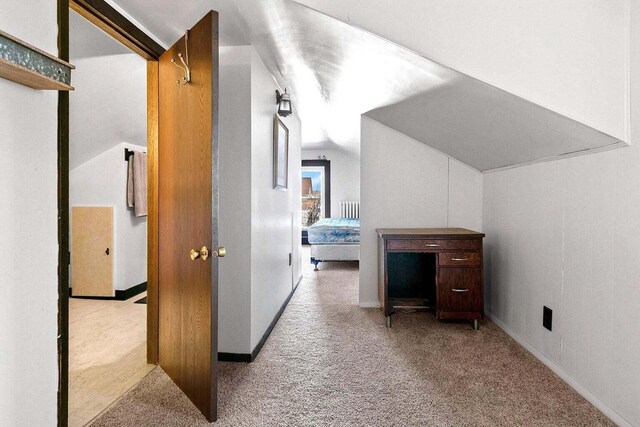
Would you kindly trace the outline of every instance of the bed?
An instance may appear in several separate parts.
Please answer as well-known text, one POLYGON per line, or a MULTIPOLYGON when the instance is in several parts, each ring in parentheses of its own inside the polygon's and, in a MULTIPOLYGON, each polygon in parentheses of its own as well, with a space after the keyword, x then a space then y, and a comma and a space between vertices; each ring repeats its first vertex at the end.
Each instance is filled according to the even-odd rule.
POLYGON ((326 218, 320 220, 308 228, 308 240, 311 246, 311 261, 314 265, 314 271, 318 271, 318 265, 320 262, 335 261, 359 261, 360 224, 359 219, 349 218, 326 218))

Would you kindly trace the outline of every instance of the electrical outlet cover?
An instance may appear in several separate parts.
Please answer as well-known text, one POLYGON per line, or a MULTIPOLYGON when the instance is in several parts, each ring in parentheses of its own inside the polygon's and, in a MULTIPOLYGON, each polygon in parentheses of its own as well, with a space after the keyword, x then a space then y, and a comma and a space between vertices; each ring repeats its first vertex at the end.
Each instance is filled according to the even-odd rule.
POLYGON ((550 331, 552 331, 552 322, 553 310, 548 307, 544 306, 543 309, 543 326, 550 331))

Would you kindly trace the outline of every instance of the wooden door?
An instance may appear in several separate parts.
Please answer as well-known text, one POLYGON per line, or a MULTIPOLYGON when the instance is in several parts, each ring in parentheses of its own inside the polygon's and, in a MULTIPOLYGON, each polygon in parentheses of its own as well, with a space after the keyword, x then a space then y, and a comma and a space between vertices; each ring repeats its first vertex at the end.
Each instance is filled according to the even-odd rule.
POLYGON ((71 255, 71 283, 73 296, 114 297, 115 293, 113 283, 113 249, 112 245, 113 233, 113 207, 73 207, 71 220, 72 230, 71 255))
POLYGON ((215 421, 217 413, 217 258, 211 257, 206 260, 190 258, 190 249, 217 248, 217 130, 218 52, 218 13, 211 11, 188 32, 188 40, 181 38, 159 58, 159 112, 158 135, 159 157, 158 181, 159 225, 159 364, 172 379, 202 412, 209 421, 215 421), (191 83, 181 84, 184 74, 171 60, 182 66, 178 54, 182 54, 191 69, 191 83))

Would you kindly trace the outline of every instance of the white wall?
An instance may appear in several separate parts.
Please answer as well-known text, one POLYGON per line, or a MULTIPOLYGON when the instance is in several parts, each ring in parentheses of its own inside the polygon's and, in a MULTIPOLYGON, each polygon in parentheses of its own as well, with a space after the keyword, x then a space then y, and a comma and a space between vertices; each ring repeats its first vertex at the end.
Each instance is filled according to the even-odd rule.
MULTIPOLYGON (((486 309, 496 322, 532 351, 619 425, 640 425, 640 370, 637 363, 640 350, 640 293, 639 278, 640 227, 640 114, 632 117, 632 146, 622 149, 497 172, 484 174, 484 201, 483 224, 487 236, 485 245, 486 277, 486 309), (554 309, 552 333, 542 327, 542 305, 554 309)), ((640 111, 640 80, 637 73, 640 68, 640 8, 634 5, 632 10, 633 28, 631 97, 633 101, 632 112, 640 111)))
POLYGON ((640 371, 637 365, 640 348, 640 287, 637 280, 640 275, 640 240, 636 237, 640 232, 640 147, 632 147, 614 151, 486 174, 484 178, 484 226, 487 236, 485 245, 487 309, 503 326, 540 352, 575 381, 633 425, 640 425, 640 371), (542 327, 543 304, 553 309, 553 333, 542 327))
POLYGON ((146 97, 146 61, 136 54, 121 54, 119 55, 100 56, 79 59, 74 61, 76 68, 73 72, 73 83, 76 89, 70 96, 70 167, 74 168, 123 141, 146 145, 147 136, 146 97))
POLYGON ((300 121, 295 115, 282 119, 289 130, 289 189, 284 191, 273 190, 273 119, 275 111, 275 90, 279 88, 252 46, 221 47, 220 54, 220 121, 219 125, 220 171, 220 243, 227 247, 227 255, 219 264, 219 352, 251 353, 300 277, 301 271, 300 240, 300 121), (293 266, 287 265, 290 251, 293 255, 293 266))
POLYGON ((124 147, 146 152, 147 127, 146 106, 146 61, 126 48, 71 10, 70 17, 70 57, 76 68, 73 73, 73 84, 76 89, 70 95, 70 206, 114 206, 114 289, 125 290, 146 281, 147 263, 146 230, 146 217, 136 218, 126 206, 126 178, 127 164, 124 160, 124 147), (127 141, 138 145, 130 145, 122 141, 127 141))
POLYGON ((572 0, 533 1, 527 0, 489 0, 474 2, 463 0, 404 0, 401 7, 393 0, 380 0, 372 8, 369 2, 358 0, 296 0, 357 27, 363 28, 415 51, 428 58, 465 73, 621 139, 628 140, 629 99, 628 94, 629 60, 629 13, 630 1, 572 0))
POLYGON ((447 227, 459 227, 466 228, 477 231, 482 231, 483 226, 482 222, 483 184, 483 175, 476 170, 452 158, 449 158, 448 187, 448 214, 447 227))
POLYGON ((70 208, 78 206, 114 206, 114 226, 112 255, 114 259, 113 271, 114 289, 119 290, 125 290, 147 281, 147 217, 135 217, 133 209, 128 208, 126 202, 127 174, 127 163, 124 159, 124 148, 140 151, 146 151, 146 147, 125 143, 121 143, 104 152, 70 171, 70 185, 69 189, 70 203, 70 208))
POLYGON ((319 156, 326 156, 326 160, 330 160, 331 168, 331 217, 340 217, 340 201, 351 200, 360 200, 360 157, 354 154, 345 151, 335 150, 302 150, 302 160, 317 160, 319 156))
MULTIPOLYGON (((0 426, 47 426, 56 424, 57 372, 57 202, 57 93, 52 91, 37 91, 0 78, 0 187, 0 367, 0 426), (35 251, 37 259, 26 255, 35 251)), ((55 55, 57 51, 57 31, 56 2, 40 0, 27 2, 4 2, 0 11, 0 29, 55 55)))
POLYGON ((219 242, 227 248, 227 255, 219 263, 219 324, 218 347, 220 352, 241 353, 250 353, 251 315, 251 269, 249 265, 251 258, 251 169, 250 165, 251 153, 251 68, 252 46, 220 47, 219 105, 219 242))
POLYGON ((431 148, 423 143, 410 138, 367 117, 362 115, 361 154, 361 220, 360 265, 360 306, 378 306, 378 269, 376 228, 405 227, 462 227, 482 232, 482 177, 481 173, 431 148))
POLYGON ((278 191, 273 189, 273 125, 275 109, 275 90, 280 89, 254 49, 252 55, 251 94, 251 180, 252 184, 251 199, 251 269, 252 279, 251 302, 251 350, 255 347, 288 296, 300 276, 301 194, 301 130, 300 121, 295 114, 283 119, 284 124, 289 130, 289 187, 287 191, 278 191), (293 254, 293 265, 289 267, 289 253, 293 254))

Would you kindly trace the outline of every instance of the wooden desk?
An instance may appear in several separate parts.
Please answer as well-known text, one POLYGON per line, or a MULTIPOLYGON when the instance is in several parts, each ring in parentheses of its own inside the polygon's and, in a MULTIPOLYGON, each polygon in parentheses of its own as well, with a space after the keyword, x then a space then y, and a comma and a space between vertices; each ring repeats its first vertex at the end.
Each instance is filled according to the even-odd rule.
POLYGON ((473 319, 474 329, 478 329, 478 320, 482 318, 484 309, 482 240, 485 234, 461 228, 442 228, 440 229, 376 229, 378 236, 379 270, 379 298, 382 304, 387 326, 391 327, 391 316, 396 306, 434 306, 437 319, 473 319))

